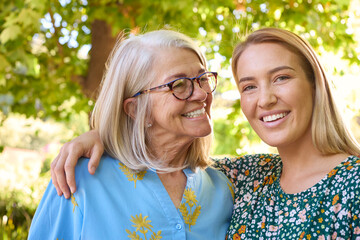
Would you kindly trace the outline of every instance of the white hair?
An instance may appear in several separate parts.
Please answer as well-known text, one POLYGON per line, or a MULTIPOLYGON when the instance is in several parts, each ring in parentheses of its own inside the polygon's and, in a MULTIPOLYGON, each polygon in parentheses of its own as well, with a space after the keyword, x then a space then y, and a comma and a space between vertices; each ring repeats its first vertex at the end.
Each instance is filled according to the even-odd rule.
MULTIPOLYGON (((153 70, 153 64, 160 50, 166 48, 177 48, 190 50, 197 55, 202 65, 206 68, 206 60, 199 48, 192 39, 180 33, 169 30, 159 30, 140 35, 119 39, 110 55, 102 81, 100 93, 91 116, 91 124, 92 128, 97 129, 104 144, 105 150, 109 155, 119 160, 129 168, 135 171, 141 171, 149 168, 164 171, 175 171, 174 167, 164 165, 161 159, 156 159, 151 155, 147 146, 150 141, 147 131, 147 120, 151 115, 151 103, 149 94, 143 94, 137 97, 136 117, 133 119, 126 114, 123 108, 124 100, 131 97, 138 92, 148 88, 154 79, 155 73, 153 70)), ((194 140, 188 151, 184 167, 189 167, 193 169, 197 167, 206 167, 212 163, 208 155, 210 150, 211 136, 199 138, 194 140)))

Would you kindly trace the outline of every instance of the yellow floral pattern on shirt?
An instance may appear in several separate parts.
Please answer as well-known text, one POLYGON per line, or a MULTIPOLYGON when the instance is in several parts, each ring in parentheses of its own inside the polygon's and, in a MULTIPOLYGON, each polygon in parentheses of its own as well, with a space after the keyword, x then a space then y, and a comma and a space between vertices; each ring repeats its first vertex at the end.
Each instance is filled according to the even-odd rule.
POLYGON ((232 185, 230 182, 227 182, 227 184, 229 188, 229 190, 231 194, 233 200, 234 202, 234 195, 235 195, 233 186, 232 185))
POLYGON ((196 224, 197 219, 201 211, 201 206, 196 204, 198 203, 195 193, 191 188, 187 188, 189 189, 185 189, 184 194, 185 203, 181 203, 179 209, 179 210, 183 217, 185 224, 189 224, 189 231, 191 231, 191 226, 196 224), (195 209, 192 208, 195 207, 195 209))
POLYGON ((71 194, 71 202, 73 205, 73 214, 74 212, 76 207, 78 207, 78 203, 77 203, 75 198, 73 194, 71 194))
POLYGON ((134 188, 136 188, 136 181, 138 180, 142 180, 144 177, 146 173, 146 171, 137 172, 137 173, 130 170, 128 167, 121 163, 118 164, 120 165, 119 169, 121 169, 128 179, 129 181, 133 181, 134 183, 134 188))
POLYGON ((132 240, 143 240, 143 239, 147 240, 149 236, 147 235, 151 234, 149 239, 152 240, 157 240, 162 239, 161 234, 161 229, 157 232, 156 232, 152 230, 153 226, 150 224, 152 220, 147 220, 148 216, 146 216, 142 217, 142 214, 138 214, 140 215, 131 216, 131 220, 134 224, 135 225, 131 225, 136 228, 133 232, 127 229, 126 228, 126 232, 130 235, 127 236, 132 240), (138 233, 142 234, 145 237, 143 238, 142 239, 138 233))

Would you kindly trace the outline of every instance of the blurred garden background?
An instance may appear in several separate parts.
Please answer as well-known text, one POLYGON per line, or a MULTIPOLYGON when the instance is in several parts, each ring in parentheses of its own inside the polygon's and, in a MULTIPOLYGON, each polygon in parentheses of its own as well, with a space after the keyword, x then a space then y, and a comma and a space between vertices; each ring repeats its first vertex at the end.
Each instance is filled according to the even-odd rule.
POLYGON ((266 1, 252 0, 121 0, 5 0, 0 2, 0 239, 26 239, 32 216, 50 178, 49 165, 63 143, 88 130, 88 117, 94 103, 106 59, 119 33, 136 34, 161 28, 177 30, 194 38, 201 46, 209 61, 210 70, 219 72, 220 80, 215 96, 213 111, 215 142, 211 153, 217 156, 274 151, 259 140, 241 113, 238 95, 229 66, 233 46, 247 33, 262 27, 281 27, 298 33, 313 45, 325 65, 335 90, 335 96, 347 121, 359 142, 360 139, 360 0, 271 0, 266 1))

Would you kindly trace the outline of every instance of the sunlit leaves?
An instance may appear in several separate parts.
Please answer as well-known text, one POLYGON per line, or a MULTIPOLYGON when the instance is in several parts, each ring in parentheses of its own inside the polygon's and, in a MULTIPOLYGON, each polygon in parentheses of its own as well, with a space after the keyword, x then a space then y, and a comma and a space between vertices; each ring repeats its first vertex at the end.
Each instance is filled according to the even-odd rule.
MULTIPOLYGON (((161 28, 169 28, 183 32, 196 40, 209 59, 217 59, 213 62, 217 69, 227 69, 233 48, 248 32, 261 27, 280 27, 296 32, 306 39, 316 48, 342 52, 344 57, 355 63, 359 63, 352 34, 348 29, 348 8, 350 0, 293 0, 289 1, 277 0, 268 1, 256 0, 215 0, 211 1, 193 0, 172 1, 152 0, 102 0, 96 1, 74 0, 9 0, 0 2, 0 96, 2 96, 1 111, 10 111, 24 113, 29 116, 47 117, 51 116, 60 119, 68 119, 73 111, 89 110, 91 106, 80 90, 80 84, 88 74, 88 58, 86 48, 91 50, 92 24, 95 19, 104 20, 110 25, 114 37, 121 31, 134 34, 161 28), (86 52, 82 56, 79 52, 86 52)), ((242 128, 247 129, 247 125, 235 125, 240 113, 240 108, 233 106, 233 113, 228 117, 229 134, 239 140, 250 137, 251 133, 241 132, 242 128)), ((229 78, 220 78, 218 90, 230 88, 229 78)))
POLYGON ((11 25, 13 26, 8 27, 2 31, 1 36, 0 34, 0 39, 1 43, 5 44, 7 42, 11 40, 13 40, 17 38, 21 33, 21 29, 20 27, 16 25, 11 25))

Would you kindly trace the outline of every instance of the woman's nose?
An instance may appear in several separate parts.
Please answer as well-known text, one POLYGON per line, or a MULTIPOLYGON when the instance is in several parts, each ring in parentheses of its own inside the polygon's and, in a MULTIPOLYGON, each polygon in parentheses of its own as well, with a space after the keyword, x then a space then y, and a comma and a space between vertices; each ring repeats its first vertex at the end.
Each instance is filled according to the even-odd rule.
POLYGON ((208 95, 208 94, 204 89, 200 87, 199 83, 196 81, 194 81, 193 84, 194 84, 194 88, 193 93, 189 99, 189 100, 191 99, 192 100, 205 101, 208 95))
POLYGON ((271 106, 277 102, 277 98, 276 93, 270 88, 266 88, 268 89, 263 89, 263 90, 259 92, 258 101, 258 106, 260 106, 262 108, 266 108, 270 106, 271 106))

